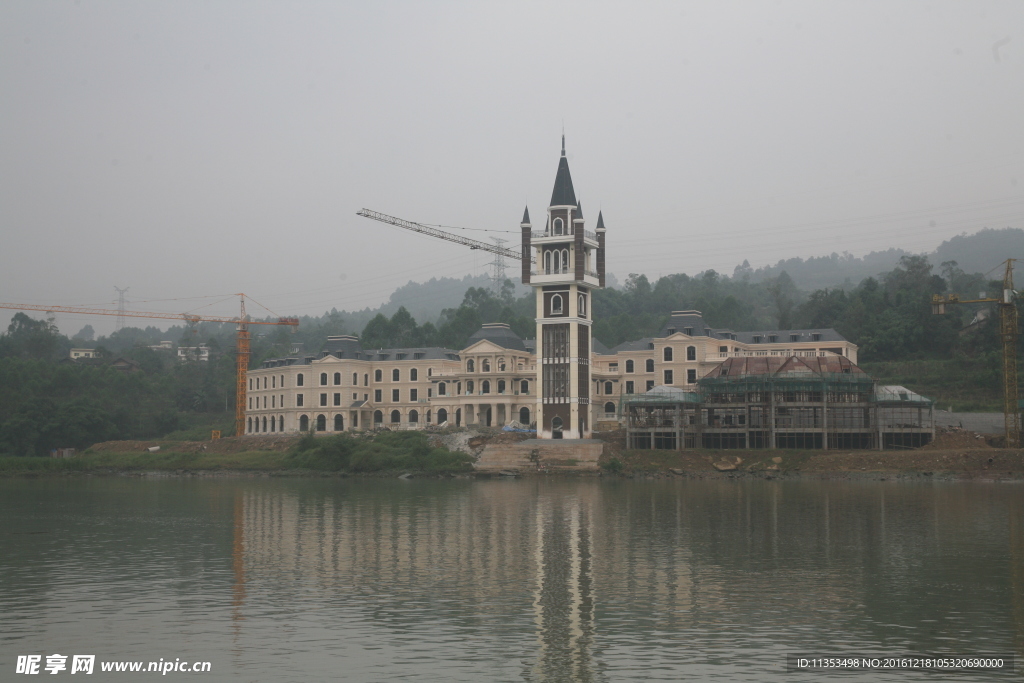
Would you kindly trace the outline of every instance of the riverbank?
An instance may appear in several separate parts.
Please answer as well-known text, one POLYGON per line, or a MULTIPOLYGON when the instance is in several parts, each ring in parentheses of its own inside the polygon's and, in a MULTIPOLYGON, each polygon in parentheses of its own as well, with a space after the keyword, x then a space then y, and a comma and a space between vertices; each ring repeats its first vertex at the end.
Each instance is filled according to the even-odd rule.
MULTIPOLYGON (((708 479, 743 478, 883 479, 916 478, 992 481, 1024 481, 1024 450, 995 448, 973 434, 946 434, 929 446, 920 449, 897 451, 745 450, 625 450, 614 436, 606 441, 598 472, 581 472, 575 475, 644 478, 682 477, 708 479)), ((496 474, 475 472, 463 462, 451 461, 449 465, 431 463, 422 467, 396 461, 393 466, 359 470, 325 465, 325 461, 295 455, 301 447, 299 436, 261 437, 199 442, 167 441, 128 441, 97 444, 80 455, 69 458, 0 457, 0 477, 74 476, 78 475, 187 476, 349 476, 392 477, 402 475, 440 477, 460 476, 487 477, 496 474)), ((540 470, 516 471, 521 476, 567 476, 565 472, 540 470)), ((472 451, 480 451, 489 438, 478 436, 468 440, 472 451)), ((503 434, 493 438, 506 439, 511 435, 503 434)))

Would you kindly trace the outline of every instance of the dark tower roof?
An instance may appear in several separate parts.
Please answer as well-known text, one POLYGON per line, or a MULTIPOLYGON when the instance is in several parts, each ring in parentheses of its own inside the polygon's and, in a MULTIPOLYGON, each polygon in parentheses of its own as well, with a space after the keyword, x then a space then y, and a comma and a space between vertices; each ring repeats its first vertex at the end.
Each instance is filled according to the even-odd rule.
POLYGON ((578 219, 583 219, 583 215, 581 202, 577 200, 577 208, 575 218, 578 219))
POLYGON ((510 329, 509 324, 499 323, 488 323, 483 325, 481 329, 469 337, 467 344, 467 348, 482 340, 488 340, 506 349, 512 350, 525 351, 526 349, 522 339, 510 329))
POLYGON ((603 219, 603 215, 601 211, 599 211, 599 215, 597 221, 596 230, 601 230, 605 229, 603 219))
POLYGON ((549 206, 572 206, 577 204, 573 186, 565 153, 564 136, 563 134, 562 143, 562 150, 557 171, 553 192, 549 206))
POLYGON ((524 209, 524 213, 523 218, 521 222, 523 224, 530 224, 530 219, 528 211, 528 206, 524 209))

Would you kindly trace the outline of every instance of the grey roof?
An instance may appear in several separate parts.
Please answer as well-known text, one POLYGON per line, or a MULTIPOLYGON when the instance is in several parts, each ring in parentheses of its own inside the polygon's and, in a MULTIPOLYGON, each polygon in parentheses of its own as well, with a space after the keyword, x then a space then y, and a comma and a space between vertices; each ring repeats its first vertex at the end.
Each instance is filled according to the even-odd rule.
POLYGON ((575 206, 577 203, 567 161, 564 150, 564 140, 562 154, 559 161, 554 187, 549 206, 575 206))
POLYGON ((321 351, 320 356, 333 355, 338 358, 361 359, 364 353, 358 337, 351 335, 340 335, 338 336, 329 336, 326 343, 321 351))
POLYGON ((369 352, 367 359, 375 361, 396 360, 459 360, 458 352, 440 347, 418 347, 416 348, 390 348, 369 352))
POLYGON ((529 224, 531 223, 528 211, 528 206, 524 209, 524 213, 523 218, 521 222, 523 224, 529 224))
POLYGON ((819 341, 824 342, 842 342, 847 340, 832 328, 820 328, 816 329, 788 330, 771 330, 748 332, 739 332, 735 333, 737 341, 754 344, 754 337, 759 335, 761 343, 768 343, 769 338, 774 335, 777 339, 776 343, 782 343, 794 341, 801 342, 819 341), (797 335, 798 339, 792 340, 791 335, 797 335), (812 337, 816 334, 820 337, 816 340, 812 337))
POLYGON ((669 319, 659 331, 658 338, 667 337, 674 333, 683 333, 692 336, 705 336, 719 339, 734 340, 753 345, 755 336, 760 337, 760 343, 775 343, 848 341, 832 328, 789 330, 774 330, 735 332, 724 328, 710 328, 699 311, 688 310, 686 311, 674 311, 669 319), (771 336, 776 336, 776 342, 768 342, 771 336), (792 335, 797 335, 797 339, 792 339, 792 335), (814 334, 818 335, 818 339, 814 339, 814 334), (685 330, 692 330, 692 334, 685 330))
POLYGON ((536 353, 536 339, 524 339, 523 343, 527 351, 531 353, 536 353))
POLYGON ((678 332, 688 334, 691 336, 714 336, 714 330, 710 329, 699 311, 688 310, 686 311, 673 311, 669 319, 662 327, 657 336, 663 338, 678 332), (692 330, 692 332, 686 332, 687 329, 692 330))
POLYGON ((583 219, 583 215, 581 201, 577 201, 577 205, 575 219, 583 219))
POLYGON ((471 335, 467 343, 467 347, 485 339, 506 349, 522 351, 527 351, 527 348, 522 339, 511 330, 509 325, 502 323, 488 323, 483 325, 481 329, 471 335))
POLYGON ((653 347, 652 346, 654 338, 644 338, 639 340, 624 342, 614 347, 609 351, 612 355, 622 352, 648 350, 653 347))
POLYGON ((593 352, 599 355, 612 355, 612 352, 599 340, 595 338, 592 338, 591 343, 593 352))
POLYGON ((599 209, 599 213, 596 226, 596 230, 604 230, 605 228, 603 218, 603 214, 599 209))

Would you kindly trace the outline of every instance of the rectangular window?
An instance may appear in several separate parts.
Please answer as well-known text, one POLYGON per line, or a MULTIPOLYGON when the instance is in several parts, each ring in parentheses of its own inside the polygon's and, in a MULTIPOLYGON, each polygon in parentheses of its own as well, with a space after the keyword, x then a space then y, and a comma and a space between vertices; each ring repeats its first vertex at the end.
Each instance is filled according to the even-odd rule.
POLYGON ((720 346, 719 348, 719 352, 722 353, 727 353, 728 351, 728 347, 726 346, 720 346))
POLYGON ((569 381, 568 368, 568 364, 543 364, 543 370, 544 394, 546 398, 564 398, 568 396, 569 381))
POLYGON ((753 338, 753 344, 757 344, 761 343, 761 336, 757 335, 756 334, 753 338))
POLYGON ((377 389, 375 390, 374 391, 374 401, 378 403, 382 402, 382 391, 381 389, 377 389))
POLYGON ((655 384, 653 380, 648 380, 646 383, 646 391, 651 391, 649 390, 653 389, 655 384))
POLYGON ((568 350, 569 328, 568 324, 543 325, 542 352, 542 358, 564 358, 568 357, 568 350))
POLYGON ((327 396, 329 396, 325 393, 321 393, 320 396, 320 406, 327 406, 328 404, 328 400, 327 396))
POLYGON ((697 382, 696 369, 688 369, 687 372, 687 384, 694 384, 697 382))
POLYGON ((400 390, 396 389, 392 389, 392 402, 399 402, 400 400, 400 390))
POLYGON ((820 333, 812 333, 811 338, 812 336, 812 341, 820 341, 821 337, 820 333))
POLYGON ((358 400, 358 395, 357 393, 353 393, 352 396, 352 400, 354 401, 358 400))
POLYGON ((296 406, 301 408, 304 404, 304 396, 301 394, 297 394, 296 397, 296 406))
POLYGON ((670 369, 666 369, 664 372, 664 384, 669 385, 673 384, 673 371, 670 369))
POLYGON ((410 390, 410 401, 415 403, 418 399, 418 389, 414 388, 410 390))
POLYGON ((336 406, 340 406, 341 404, 341 394, 339 393, 335 393, 333 399, 333 405, 336 406))
POLYGON ((632 381, 627 381, 625 385, 625 393, 628 394, 633 394, 634 392, 634 382, 632 381))
POLYGON ((428 388, 427 392, 427 396, 428 398, 432 397, 432 388, 428 388))

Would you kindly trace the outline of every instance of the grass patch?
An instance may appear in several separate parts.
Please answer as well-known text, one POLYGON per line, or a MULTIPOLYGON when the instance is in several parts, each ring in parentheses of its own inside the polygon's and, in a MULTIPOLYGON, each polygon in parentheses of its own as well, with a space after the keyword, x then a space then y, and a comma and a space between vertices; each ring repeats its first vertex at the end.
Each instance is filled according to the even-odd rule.
POLYGON ((383 432, 371 438, 341 434, 326 437, 304 436, 288 455, 295 467, 327 471, 341 471, 357 473, 396 471, 409 471, 438 473, 471 471, 473 458, 466 454, 430 446, 428 436, 422 432, 409 431, 405 432, 383 432))

